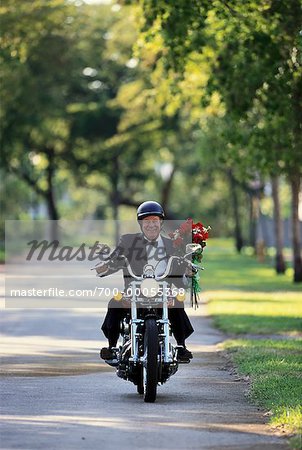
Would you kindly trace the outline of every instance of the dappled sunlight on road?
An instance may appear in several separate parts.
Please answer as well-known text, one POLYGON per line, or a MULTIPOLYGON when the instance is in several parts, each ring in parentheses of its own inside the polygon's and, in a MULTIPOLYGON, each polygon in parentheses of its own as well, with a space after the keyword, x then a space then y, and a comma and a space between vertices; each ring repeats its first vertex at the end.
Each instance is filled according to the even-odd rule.
MULTIPOLYGON (((263 424, 255 423, 248 424, 244 422, 240 423, 240 418, 236 413, 234 418, 228 417, 223 413, 218 413, 216 418, 211 414, 208 419, 204 421, 207 416, 207 410, 199 412, 198 416, 192 419, 192 411, 183 411, 190 417, 191 421, 185 420, 171 420, 172 418, 162 414, 152 415, 142 412, 140 417, 133 417, 130 413, 129 417, 92 417, 88 415, 42 415, 38 416, 30 415, 5 415, 1 417, 4 423, 20 426, 31 426, 35 429, 55 428, 59 427, 63 429, 68 426, 76 426, 93 427, 111 429, 115 431, 136 431, 139 427, 142 433, 148 434, 152 431, 160 432, 160 428, 172 428, 186 430, 203 431, 221 433, 225 432, 236 433, 244 433, 268 436, 270 433, 269 429, 263 424)), ((178 411, 173 411, 172 416, 178 411)))
POLYGON ((58 337, 50 336, 9 336, 1 335, 0 351, 1 355, 31 355, 50 356, 54 356, 56 351, 60 352, 61 351, 67 352, 72 350, 77 352, 94 353, 98 347, 100 341, 91 341, 87 340, 63 339, 58 337))
POLYGON ((0 375, 19 376, 46 376, 73 375, 112 370, 105 363, 98 359, 99 348, 104 342, 99 341, 67 339, 61 339, 57 337, 45 336, 2 336, 0 346, 1 364, 0 375))

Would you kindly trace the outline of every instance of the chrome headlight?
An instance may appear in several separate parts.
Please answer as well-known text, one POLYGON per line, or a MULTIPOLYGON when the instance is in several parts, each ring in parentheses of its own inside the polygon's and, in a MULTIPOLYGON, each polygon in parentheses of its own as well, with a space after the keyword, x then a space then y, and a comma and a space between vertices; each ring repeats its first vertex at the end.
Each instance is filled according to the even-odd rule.
POLYGON ((159 288, 159 284, 155 279, 149 278, 147 278, 143 280, 140 286, 140 290, 142 295, 145 297, 150 298, 154 297, 158 294, 159 288))

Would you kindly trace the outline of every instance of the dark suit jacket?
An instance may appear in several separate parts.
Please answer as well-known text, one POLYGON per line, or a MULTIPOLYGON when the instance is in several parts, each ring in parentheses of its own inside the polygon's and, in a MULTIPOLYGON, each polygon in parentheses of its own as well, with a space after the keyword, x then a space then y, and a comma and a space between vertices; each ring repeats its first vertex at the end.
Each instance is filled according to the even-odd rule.
MULTIPOLYGON (((143 269, 147 262, 147 257, 146 242, 143 233, 136 233, 134 234, 128 234, 122 235, 116 249, 112 252, 110 257, 122 266, 123 266, 123 256, 127 257, 130 264, 131 268, 135 275, 141 276, 143 273, 143 269)), ((181 264, 179 266, 178 262, 174 261, 169 277, 166 281, 172 283, 178 287, 184 287, 183 279, 183 275, 185 271, 185 265, 181 264)), ((167 261, 170 256, 176 255, 174 250, 172 240, 161 235, 165 248, 167 261)), ((131 280, 130 275, 126 267, 123 267, 123 273, 124 274, 125 288, 131 280)), ((106 276, 112 273, 116 272, 116 269, 112 268, 103 275, 106 276)))
MULTIPOLYGON (((111 257, 118 262, 122 265, 125 260, 120 256, 126 256, 129 261, 131 268, 136 275, 142 275, 144 265, 147 264, 147 256, 146 245, 144 241, 144 237, 141 232, 136 234, 126 234, 121 236, 119 243, 115 250, 111 253, 111 257)), ((172 331, 178 343, 182 345, 186 338, 191 335, 194 330, 184 309, 184 303, 175 300, 174 308, 169 308, 168 312, 171 323, 172 331)), ((128 310, 121 303, 111 299, 108 306, 108 310, 102 328, 103 332, 108 339, 115 343, 118 338, 120 330, 120 321, 128 310)), ((183 277, 185 266, 179 266, 176 261, 172 268, 172 276, 164 280, 180 288, 184 288, 183 277)), ((174 255, 175 253, 171 239, 161 236, 165 247, 167 258, 174 255)), ((125 284, 125 291, 130 282, 131 278, 127 269, 123 267, 124 280, 125 284)), ((114 268, 106 272, 103 276, 116 272, 114 268)))

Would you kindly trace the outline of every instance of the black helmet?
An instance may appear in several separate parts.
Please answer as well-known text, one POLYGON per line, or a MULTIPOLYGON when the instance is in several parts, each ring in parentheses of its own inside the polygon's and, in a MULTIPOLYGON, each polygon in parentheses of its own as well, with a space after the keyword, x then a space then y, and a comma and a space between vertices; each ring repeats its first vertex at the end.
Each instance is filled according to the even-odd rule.
POLYGON ((165 216, 164 211, 160 204, 154 201, 145 201, 138 207, 137 212, 137 220, 141 220, 146 217, 151 216, 157 216, 164 220, 165 216))

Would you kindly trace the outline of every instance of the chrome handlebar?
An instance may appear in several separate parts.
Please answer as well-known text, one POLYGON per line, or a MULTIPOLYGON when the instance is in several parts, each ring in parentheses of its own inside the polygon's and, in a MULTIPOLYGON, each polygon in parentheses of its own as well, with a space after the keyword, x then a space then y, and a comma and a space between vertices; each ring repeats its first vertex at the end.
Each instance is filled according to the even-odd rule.
MULTIPOLYGON (((203 270, 203 267, 201 267, 196 264, 192 263, 192 261, 187 258, 194 252, 191 251, 182 257, 176 256, 170 256, 167 265, 165 272, 160 276, 154 277, 157 281, 161 281, 169 275, 173 261, 178 260, 187 263, 188 267, 190 267, 195 273, 199 270, 203 270)), ((132 278, 138 281, 141 281, 146 277, 142 276, 138 276, 134 274, 131 267, 127 257, 121 255, 118 257, 125 261, 125 265, 118 267, 111 267, 112 268, 118 270, 126 267, 129 273, 132 278)), ((114 259, 108 259, 107 261, 103 261, 103 265, 109 265, 106 271, 99 273, 99 277, 105 276, 110 268, 110 267, 110 263, 114 265, 114 259)), ((101 265, 99 264, 90 270, 96 269, 101 265)), ((146 266, 145 264, 143 272, 146 266)), ((198 244, 199 248, 201 246, 198 244)))
MULTIPOLYGON (((168 261, 166 269, 164 273, 160 276, 155 276, 154 279, 158 281, 165 279, 163 278, 167 278, 170 272, 173 261, 177 260, 181 261, 185 261, 187 264, 192 266, 192 262, 184 257, 172 256, 171 256, 168 261)), ((133 273, 132 269, 128 260, 126 257, 122 257, 125 261, 125 266, 127 269, 131 277, 138 281, 142 281, 144 278, 144 276, 138 276, 133 273)))

